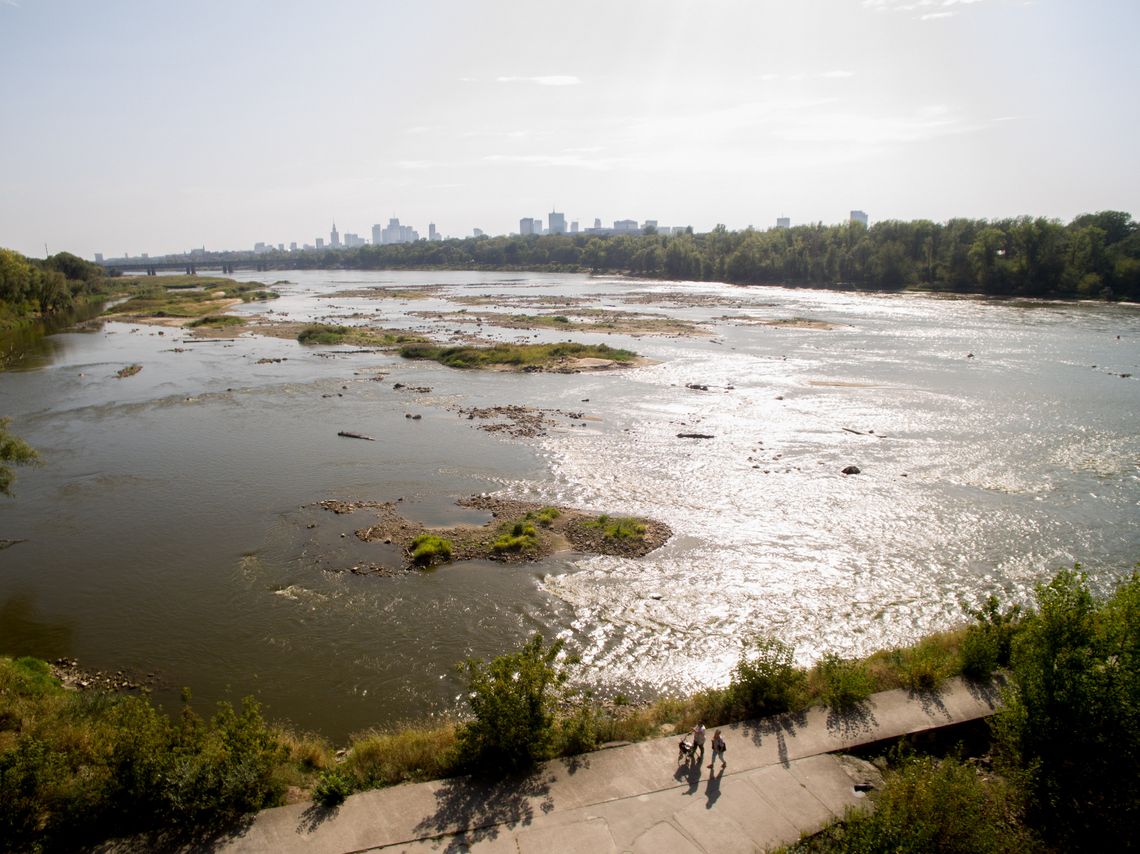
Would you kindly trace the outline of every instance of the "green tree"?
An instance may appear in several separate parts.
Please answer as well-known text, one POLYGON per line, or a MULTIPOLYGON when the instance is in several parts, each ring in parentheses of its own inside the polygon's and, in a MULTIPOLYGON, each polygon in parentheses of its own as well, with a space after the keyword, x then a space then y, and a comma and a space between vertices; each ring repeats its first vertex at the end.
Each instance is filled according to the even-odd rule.
POLYGON ((764 717, 788 711, 802 704, 807 677, 794 665, 794 650, 790 645, 775 638, 760 636, 748 644, 733 671, 728 689, 732 703, 745 716, 764 717))
POLYGON ((520 650, 497 657, 488 664, 478 659, 469 659, 459 666, 468 681, 468 702, 475 717, 461 728, 458 738, 461 763, 474 771, 485 773, 521 771, 550 756, 556 734, 555 713, 570 674, 565 664, 560 660, 563 644, 560 639, 545 647, 541 634, 536 634, 520 650))
POLYGON ((9 433, 7 429, 11 419, 7 418, 0 418, 0 494, 11 495, 11 487, 15 477, 10 465, 26 465, 38 460, 37 452, 21 439, 9 433))
POLYGON ((1059 573, 1052 581, 1037 588, 1038 609, 1025 619, 1014 641, 1012 656, 1013 686, 993 724, 1007 764, 1021 770, 1033 822, 1064 850, 1121 850, 1130 846, 1140 815, 1140 627, 1140 575, 1134 572, 1105 604, 1097 606, 1089 590, 1085 575, 1076 569, 1059 573))

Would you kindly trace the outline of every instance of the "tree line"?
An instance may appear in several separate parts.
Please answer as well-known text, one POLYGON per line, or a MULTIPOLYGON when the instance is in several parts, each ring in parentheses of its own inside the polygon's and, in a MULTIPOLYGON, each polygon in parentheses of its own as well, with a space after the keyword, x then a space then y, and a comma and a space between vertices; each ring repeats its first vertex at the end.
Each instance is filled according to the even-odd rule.
POLYGON ((0 248, 0 328, 20 322, 31 317, 48 315, 72 308, 83 297, 99 293, 106 273, 99 265, 84 260, 68 252, 58 253, 45 259, 30 259, 10 249, 0 248))
POLYGON ((1000 296, 1085 298, 1135 301, 1140 299, 1140 231, 1131 214, 1117 210, 1079 215, 1066 225, 1056 219, 1023 217, 994 220, 957 218, 940 224, 927 220, 878 222, 868 228, 859 223, 815 224, 783 229, 730 231, 720 224, 709 233, 612 235, 544 235, 485 237, 374 246, 283 256, 291 266, 314 268, 393 269, 520 269, 626 274, 656 278, 805 287, 841 287, 891 291, 909 288, 1000 296))

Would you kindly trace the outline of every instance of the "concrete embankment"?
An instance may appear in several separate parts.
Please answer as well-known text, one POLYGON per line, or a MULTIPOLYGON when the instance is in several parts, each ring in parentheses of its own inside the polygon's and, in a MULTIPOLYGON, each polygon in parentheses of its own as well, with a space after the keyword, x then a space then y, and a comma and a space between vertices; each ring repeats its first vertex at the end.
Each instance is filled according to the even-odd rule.
POLYGON ((722 727, 727 744, 726 765, 710 770, 711 748, 698 763, 678 759, 678 737, 667 737, 546 763, 527 779, 488 784, 463 778, 400 786, 355 794, 337 809, 327 810, 312 804, 297 804, 261 812, 247 827, 217 847, 225 852, 336 852, 385 851, 538 854, 542 852, 644 852, 648 854, 753 852, 792 842, 843 815, 847 808, 866 805, 865 792, 879 783, 873 767, 859 760, 833 754, 903 737, 967 724, 993 714, 998 702, 998 685, 979 686, 954 678, 932 694, 914 694, 900 689, 876 694, 856 712, 841 716, 817 706, 803 713, 722 727))

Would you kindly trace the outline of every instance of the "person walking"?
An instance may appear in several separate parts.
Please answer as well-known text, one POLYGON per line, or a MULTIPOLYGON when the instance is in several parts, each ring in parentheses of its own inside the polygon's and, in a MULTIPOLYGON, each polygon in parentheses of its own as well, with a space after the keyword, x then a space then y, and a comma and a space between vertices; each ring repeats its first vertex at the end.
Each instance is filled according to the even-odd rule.
POLYGON ((711 743, 712 747, 712 760, 708 767, 712 769, 718 757, 722 764, 722 769, 726 766, 726 762, 724 758, 724 753, 726 749, 726 744, 721 734, 721 730, 717 729, 715 732, 711 743))
POLYGON ((700 758, 696 761, 700 762, 703 761, 704 751, 704 747, 706 736, 706 729, 701 721, 692 729, 693 741, 693 746, 692 750, 694 757, 699 748, 700 754, 700 758))

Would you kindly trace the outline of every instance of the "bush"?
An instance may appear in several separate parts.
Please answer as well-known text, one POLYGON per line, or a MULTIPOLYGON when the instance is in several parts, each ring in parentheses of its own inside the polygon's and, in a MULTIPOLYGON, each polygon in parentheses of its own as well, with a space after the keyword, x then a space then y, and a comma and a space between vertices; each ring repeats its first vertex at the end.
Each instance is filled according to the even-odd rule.
POLYGON ((323 772, 313 791, 313 800, 327 808, 331 808, 339 805, 345 801, 352 791, 349 781, 337 771, 333 770, 323 772))
POLYGON ((903 686, 913 692, 934 692, 942 682, 958 673, 960 669, 960 655, 959 650, 948 644, 939 643, 941 640, 952 636, 945 634, 924 638, 912 646, 892 651, 891 657, 896 671, 903 686))
POLYGON ((813 852, 959 852, 963 854, 985 854, 1003 852, 1015 854, 1040 847, 1017 820, 1017 803, 1008 786, 1000 781, 984 782, 972 767, 954 758, 937 761, 929 757, 905 759, 900 767, 887 773, 884 788, 873 795, 873 812, 849 811, 842 822, 832 826, 819 835, 792 848, 798 854, 813 852))
POLYGON ((1140 695, 1140 576, 1134 571, 1105 603, 1097 605, 1078 566, 1036 589, 1037 610, 1026 615, 1014 640, 1011 659, 1012 687, 993 722, 1003 760, 1014 773, 1021 771, 1028 797, 1030 815, 1052 843, 1064 850, 1122 850, 1134 844, 1134 830, 1140 823, 1140 695))
POLYGON ((4 719, 4 737, 0 742, 0 850, 77 849, 114 835, 131 835, 164 828, 210 829, 246 813, 279 803, 285 789, 279 779, 286 752, 252 700, 244 701, 240 710, 221 703, 212 719, 204 720, 187 707, 173 721, 143 697, 120 697, 96 693, 75 693, 60 688, 43 662, 25 658, 15 662, 0 659, 0 719, 4 719))
POLYGON ((351 330, 347 326, 324 324, 312 324, 303 328, 296 339, 303 344, 311 344, 332 345, 342 343, 351 330))
POLYGON ((978 680, 989 678, 997 668, 1009 665, 1013 638, 1017 630, 1021 615, 1021 608, 1017 604, 1003 611, 996 596, 990 595, 980 609, 971 609, 963 605, 963 610, 975 620, 968 628, 962 650, 962 671, 968 677, 978 680))
POLYGON ((528 514, 528 518, 532 518, 540 525, 544 527, 549 527, 555 519, 559 518, 561 514, 557 508, 553 507, 544 507, 533 513, 528 514))
POLYGON ((559 723, 556 752, 560 755, 577 755, 591 751, 597 746, 599 738, 599 711, 593 703, 588 700, 577 705, 571 714, 562 717, 559 723))
POLYGON ((602 529, 604 539, 642 539, 646 531, 646 525, 633 518, 622 517, 614 519, 603 513, 595 519, 583 523, 587 527, 602 529))
POLYGON ((436 535, 428 534, 421 534, 413 540, 410 547, 412 560, 417 566, 430 566, 437 560, 444 562, 450 561, 452 554, 452 546, 451 542, 436 535))
POLYGON ((816 666, 815 671, 820 683, 819 694, 821 701, 828 707, 837 712, 849 711, 868 699, 874 688, 870 675, 865 665, 861 661, 843 659, 833 653, 826 653, 816 666))
POLYGON ((501 534, 491 545, 492 551, 498 554, 506 552, 520 552, 534 550, 538 545, 537 531, 533 525, 525 521, 515 523, 508 528, 504 528, 501 534))
POLYGON ((536 634, 521 650, 497 657, 487 664, 477 659, 469 659, 459 667, 468 680, 468 701, 475 718, 462 726, 459 732, 459 754, 461 763, 472 771, 486 773, 512 772, 526 769, 551 755, 555 736, 555 713, 569 673, 558 661, 563 645, 560 639, 546 647, 540 634, 536 634))
POLYGON ((803 672, 794 666, 794 650, 790 645, 771 637, 758 637, 746 646, 741 658, 733 670, 728 692, 732 703, 742 715, 759 717, 786 712, 801 705, 804 697, 805 679, 803 672))
POLYGON ((208 327, 223 328, 229 326, 242 326, 246 321, 240 317, 232 315, 207 315, 191 321, 186 324, 187 328, 208 327))

